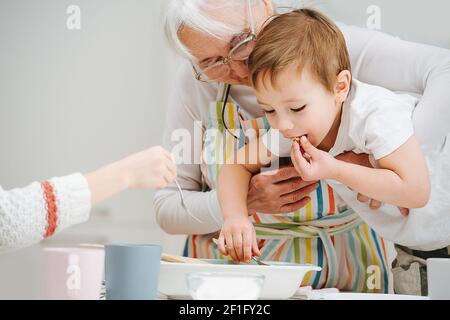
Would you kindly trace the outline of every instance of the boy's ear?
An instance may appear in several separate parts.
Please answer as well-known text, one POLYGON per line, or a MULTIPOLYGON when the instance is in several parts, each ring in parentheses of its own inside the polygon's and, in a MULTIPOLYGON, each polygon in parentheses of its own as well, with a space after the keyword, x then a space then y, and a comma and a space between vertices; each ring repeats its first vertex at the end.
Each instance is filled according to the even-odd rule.
POLYGON ((336 99, 340 102, 344 102, 346 99, 350 90, 352 77, 351 72, 348 70, 343 70, 338 74, 336 83, 335 90, 336 99))

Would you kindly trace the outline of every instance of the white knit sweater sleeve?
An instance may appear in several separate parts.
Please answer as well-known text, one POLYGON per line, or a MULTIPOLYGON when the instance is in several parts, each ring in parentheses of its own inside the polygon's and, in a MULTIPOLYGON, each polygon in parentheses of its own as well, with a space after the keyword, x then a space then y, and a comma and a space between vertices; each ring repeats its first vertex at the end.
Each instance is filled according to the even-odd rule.
MULTIPOLYGON (((18 248, 34 244, 44 239, 48 228, 48 201, 42 184, 37 181, 24 188, 5 191, 0 185, 0 248, 1 250, 18 248)), ((56 233, 72 225, 84 222, 88 219, 91 208, 91 196, 89 187, 87 182, 83 175, 77 173, 69 176, 48 180, 54 196, 54 202, 56 209, 56 233)))

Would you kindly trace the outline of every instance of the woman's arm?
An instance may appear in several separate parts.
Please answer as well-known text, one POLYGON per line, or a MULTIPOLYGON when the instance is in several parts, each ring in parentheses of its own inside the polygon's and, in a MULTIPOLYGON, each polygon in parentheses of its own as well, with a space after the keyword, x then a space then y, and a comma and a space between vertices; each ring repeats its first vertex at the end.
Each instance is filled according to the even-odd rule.
POLYGON ((49 180, 42 183, 35 182, 25 188, 6 191, 0 188, 0 248, 5 249, 18 248, 34 244, 72 225, 84 222, 88 220, 91 207, 91 195, 88 184, 84 176, 80 174, 73 175, 49 180))
POLYGON ((92 206, 126 189, 136 189, 163 188, 176 177, 176 168, 171 155, 160 147, 154 147, 121 160, 86 175, 76 174, 60 178, 56 178, 40 183, 36 182, 24 188, 5 191, 0 187, 0 249, 16 248, 34 244, 59 232, 73 225, 87 221, 92 206))
POLYGON ((158 223, 165 232, 171 234, 207 234, 219 231, 222 225, 222 218, 216 190, 202 192, 202 176, 200 166, 200 158, 202 151, 202 135, 205 129, 203 125, 207 115, 209 102, 214 100, 217 92, 211 85, 196 82, 188 63, 182 65, 176 76, 175 86, 170 98, 167 112, 165 128, 163 135, 163 146, 168 150, 172 150, 175 156, 183 159, 177 159, 178 176, 177 180, 183 190, 186 205, 200 222, 190 216, 182 206, 179 192, 175 184, 171 184, 168 188, 157 192, 154 199, 154 205, 158 223), (177 147, 182 145, 182 138, 184 142, 183 151, 177 151, 177 147))
POLYGON ((299 146, 295 145, 292 152, 295 165, 304 179, 330 179, 338 181, 355 191, 366 195, 371 198, 378 199, 383 202, 402 207, 417 208, 425 206, 430 196, 430 185, 427 166, 419 145, 414 136, 399 148, 387 156, 379 160, 380 169, 374 169, 337 160, 327 153, 315 148, 306 138, 302 138, 302 146, 307 154, 311 156, 310 162, 301 155, 299 146))
POLYGON ((380 32, 351 26, 339 25, 345 36, 351 58, 353 73, 356 78, 364 82, 384 87, 394 91, 405 91, 418 93, 423 95, 414 112, 413 118, 416 136, 424 151, 441 145, 446 135, 450 130, 450 91, 448 87, 450 83, 450 50, 422 44, 405 41, 380 32))
POLYGON ((127 189, 161 189, 174 180, 177 171, 173 156, 167 151, 161 147, 157 146, 135 154, 90 173, 85 175, 92 195, 91 200, 93 206, 127 189))

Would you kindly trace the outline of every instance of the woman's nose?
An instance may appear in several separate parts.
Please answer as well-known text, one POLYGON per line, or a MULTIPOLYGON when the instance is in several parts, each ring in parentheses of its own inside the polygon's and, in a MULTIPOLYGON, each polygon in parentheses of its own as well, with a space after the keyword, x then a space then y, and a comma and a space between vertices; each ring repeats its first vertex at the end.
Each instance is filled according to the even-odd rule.
POLYGON ((249 70, 246 62, 244 61, 233 61, 230 63, 230 67, 232 71, 237 77, 242 78, 247 78, 249 74, 249 70))

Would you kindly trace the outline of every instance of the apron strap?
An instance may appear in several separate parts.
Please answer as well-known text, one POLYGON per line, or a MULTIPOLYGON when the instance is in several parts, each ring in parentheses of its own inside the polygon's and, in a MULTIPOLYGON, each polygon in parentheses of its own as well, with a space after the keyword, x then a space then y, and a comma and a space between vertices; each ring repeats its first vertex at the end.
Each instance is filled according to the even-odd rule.
POLYGON ((219 83, 219 86, 216 99, 216 102, 224 102, 226 99, 230 89, 231 89, 231 85, 229 84, 223 83, 219 83))
POLYGON ((339 277, 338 261, 335 248, 330 237, 349 232, 360 226, 363 222, 361 218, 355 213, 349 210, 342 213, 342 220, 336 219, 323 218, 317 221, 322 223, 305 222, 301 225, 293 223, 273 224, 255 224, 256 233, 259 238, 268 239, 272 238, 277 239, 283 238, 287 239, 304 238, 304 239, 319 238, 322 242, 325 254, 327 258, 328 272, 326 287, 336 287, 339 277), (341 223, 336 224, 337 220, 341 223))
POLYGON ((327 259, 328 269, 328 273, 327 280, 325 286, 331 288, 337 287, 336 286, 339 278, 339 274, 338 261, 336 253, 330 234, 324 231, 323 229, 314 227, 309 227, 315 230, 318 234, 323 244, 324 249, 327 259))

